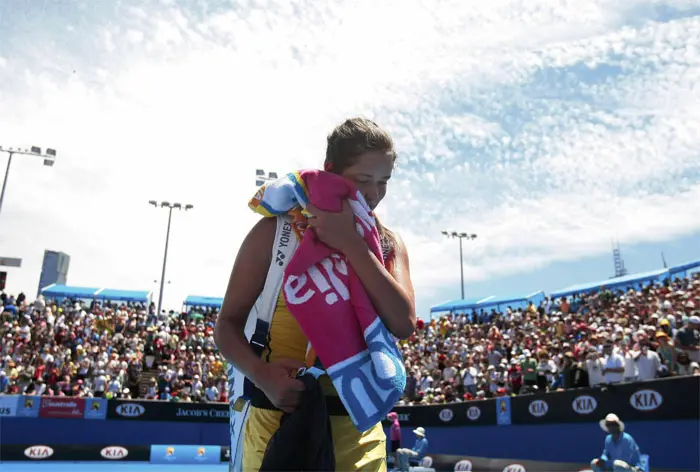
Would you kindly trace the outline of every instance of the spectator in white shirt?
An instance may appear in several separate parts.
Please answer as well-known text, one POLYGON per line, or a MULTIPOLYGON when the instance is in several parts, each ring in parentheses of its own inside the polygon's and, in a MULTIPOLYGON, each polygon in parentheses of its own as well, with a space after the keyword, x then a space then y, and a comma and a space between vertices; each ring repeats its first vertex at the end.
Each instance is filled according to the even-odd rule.
POLYGON ((593 348, 588 352, 585 364, 589 379, 589 386, 594 387, 605 383, 605 378, 603 374, 604 365, 599 353, 593 348))
POLYGON ((115 396, 121 391, 122 387, 121 383, 117 377, 114 377, 109 383, 108 388, 108 392, 115 396))
POLYGON ((204 388, 199 375, 194 375, 192 385, 192 390, 195 392, 202 392, 203 388, 204 388))
POLYGON ((464 390, 472 395, 476 395, 476 383, 478 372, 474 366, 472 361, 468 361, 466 367, 463 371, 462 374, 464 390))
POLYGON ((420 384, 420 389, 421 391, 425 391, 430 388, 431 388, 433 383, 433 379, 430 375, 428 371, 423 371, 422 376, 420 384))
POLYGON ((443 376, 444 380, 449 381, 451 382, 456 376, 458 374, 458 370, 453 366, 449 360, 447 361, 447 365, 443 370, 443 376))
POLYGON ((613 346, 612 342, 608 341, 603 345, 603 353, 605 356, 603 362, 603 374, 605 378, 605 383, 609 384, 616 383, 621 383, 625 369, 625 362, 623 357, 613 351, 613 346))
POLYGON ((638 373, 637 364, 635 360, 635 354, 629 350, 629 343, 624 343, 622 355, 625 361, 625 369, 623 374, 623 378, 624 382, 631 382, 636 381, 638 377, 638 373))
POLYGON ((635 358, 639 374, 639 380, 642 381, 653 380, 656 376, 661 364, 659 356, 656 352, 649 350, 649 346, 646 343, 641 346, 641 351, 637 354, 635 358))
POLYGON ((19 338, 27 343, 31 342, 31 331, 30 320, 28 315, 24 315, 24 317, 21 322, 22 324, 19 330, 19 338))
POLYGON ((210 381, 210 383, 205 392, 205 397, 208 402, 216 402, 219 396, 219 392, 213 381, 210 381))
POLYGON ((97 375, 94 380, 94 393, 95 397, 103 397, 105 390, 107 382, 106 377, 104 371, 101 370, 97 372, 97 375))
POLYGON ((40 378, 36 380, 35 385, 35 389, 33 394, 38 396, 43 395, 46 391, 46 384, 44 383, 42 378, 40 378))

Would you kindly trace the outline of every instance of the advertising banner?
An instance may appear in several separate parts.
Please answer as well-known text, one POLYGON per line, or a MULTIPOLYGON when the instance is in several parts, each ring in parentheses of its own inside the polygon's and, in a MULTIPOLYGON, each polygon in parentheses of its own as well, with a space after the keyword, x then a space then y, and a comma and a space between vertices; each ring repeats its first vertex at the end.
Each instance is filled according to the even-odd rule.
POLYGON ((107 413, 107 400, 103 398, 85 398, 85 408, 84 419, 90 419, 105 420, 107 413))
POLYGON ((16 416, 20 417, 35 418, 39 418, 39 409, 41 401, 42 396, 20 396, 17 406, 17 412, 16 416))
POLYGON ((0 417, 13 417, 17 415, 18 405, 20 398, 19 396, 8 396, 0 395, 0 417))
POLYGON ((497 404, 496 412, 497 416, 497 425, 510 425, 512 421, 511 416, 511 406, 510 397, 501 397, 496 400, 497 404))
POLYGON ((170 403, 170 407, 176 407, 172 409, 171 416, 173 420, 178 421, 207 422, 224 423, 229 423, 229 404, 199 403, 170 403))
POLYGON ((117 461, 148 461, 150 456, 150 446, 138 446, 109 444, 103 445, 72 445, 42 444, 4 444, 0 445, 0 456, 3 461, 117 461))
MULTIPOLYGON (((490 400, 484 400, 450 404, 418 406, 398 406, 393 411, 397 413, 400 424, 407 427, 414 426, 430 427, 439 426, 483 426, 496 424, 496 404, 490 400)), ((384 425, 388 424, 388 420, 384 420, 384 425)))
POLYGON ((213 464, 217 465, 221 463, 221 446, 205 446, 183 445, 151 445, 150 463, 155 464, 178 464, 201 465, 209 465, 213 464))
POLYGON ((85 412, 85 398, 67 397, 42 397, 40 402, 39 415, 40 418, 84 418, 85 412))
POLYGON ((224 403, 194 403, 151 401, 123 400, 109 400, 107 407, 107 419, 129 420, 140 421, 148 420, 157 421, 185 421, 203 423, 229 423, 229 405, 224 403))
MULTIPOLYGON (((581 472, 590 471, 590 465, 582 463, 570 463, 524 460, 457 456, 451 455, 429 454, 423 460, 423 466, 440 471, 456 471, 507 472, 581 472)), ((641 455, 642 463, 642 471, 649 472, 648 455, 641 455)))
POLYGON ((600 421, 607 413, 614 412, 625 421, 662 421, 699 418, 700 412, 700 404, 696 402, 677 401, 679 391, 689 398, 700 398, 700 379, 696 376, 687 376, 643 382, 607 385, 594 388, 577 389, 551 393, 511 397, 512 424, 521 424, 586 423, 600 421))

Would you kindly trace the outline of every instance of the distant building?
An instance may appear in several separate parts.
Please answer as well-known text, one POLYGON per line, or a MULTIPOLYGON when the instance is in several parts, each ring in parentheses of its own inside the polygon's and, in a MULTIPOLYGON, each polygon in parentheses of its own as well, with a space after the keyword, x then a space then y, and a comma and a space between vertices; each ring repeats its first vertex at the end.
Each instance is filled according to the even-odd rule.
POLYGON ((39 284, 37 296, 40 294, 42 288, 44 288, 52 284, 66 285, 70 261, 70 256, 64 253, 55 251, 45 250, 39 284))

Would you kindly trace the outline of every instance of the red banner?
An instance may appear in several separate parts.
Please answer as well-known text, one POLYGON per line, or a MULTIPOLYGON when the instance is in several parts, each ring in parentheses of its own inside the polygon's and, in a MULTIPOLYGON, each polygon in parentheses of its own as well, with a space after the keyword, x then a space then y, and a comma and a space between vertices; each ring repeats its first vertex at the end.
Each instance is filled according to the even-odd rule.
POLYGON ((84 398, 64 397, 42 397, 38 416, 41 418, 84 418, 85 402, 84 398))

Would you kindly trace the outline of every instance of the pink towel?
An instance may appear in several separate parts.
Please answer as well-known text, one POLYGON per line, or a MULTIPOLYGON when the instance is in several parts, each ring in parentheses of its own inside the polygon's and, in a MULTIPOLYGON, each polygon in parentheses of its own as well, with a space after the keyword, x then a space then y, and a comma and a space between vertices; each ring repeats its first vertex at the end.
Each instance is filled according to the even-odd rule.
MULTIPOLYGON (((285 271, 284 291, 289 310, 298 321, 324 366, 332 366, 368 348, 362 333, 379 317, 376 312, 360 280, 345 261, 343 256, 333 250, 319 240, 314 231, 306 231, 300 244, 285 271)), ((349 181, 334 174, 318 171, 307 171, 300 173, 308 190, 309 202, 321 210, 339 212, 345 199, 356 199, 357 192, 349 181)), ((379 261, 383 261, 379 236, 375 226, 356 217, 356 221, 368 245, 379 261)), ((372 217, 368 207, 367 215, 372 217)))
MULTIPOLYGON (((286 268, 283 283, 283 291, 288 308, 299 324, 332 380, 352 420, 360 431, 365 431, 383 419, 403 393, 406 377, 402 357, 393 337, 384 326, 359 279, 342 255, 320 241, 313 230, 306 230, 298 248, 286 268)), ((309 170, 289 174, 261 194, 261 203, 269 212, 274 205, 288 197, 287 187, 299 205, 306 207, 306 200, 321 210, 340 212, 344 200, 348 199, 355 214, 356 228, 379 261, 383 260, 379 237, 374 217, 363 197, 348 180, 328 172, 309 170)))

